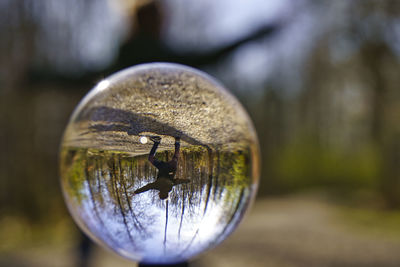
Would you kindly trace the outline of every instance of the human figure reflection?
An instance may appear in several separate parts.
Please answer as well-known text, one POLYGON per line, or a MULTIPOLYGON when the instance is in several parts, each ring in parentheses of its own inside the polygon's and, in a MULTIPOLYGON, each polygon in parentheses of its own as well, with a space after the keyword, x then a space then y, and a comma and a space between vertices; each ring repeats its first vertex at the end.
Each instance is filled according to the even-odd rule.
POLYGON ((175 136, 175 151, 172 160, 167 162, 156 160, 155 155, 156 151, 161 141, 161 137, 157 136, 153 136, 149 139, 154 142, 153 146, 150 152, 148 159, 158 170, 158 173, 156 181, 148 184, 134 191, 135 194, 139 194, 145 192, 149 190, 158 190, 160 199, 164 200, 168 198, 170 192, 174 186, 185 183, 189 183, 191 181, 188 179, 174 179, 176 173, 180 150, 180 138, 175 136))
MULTIPOLYGON (((98 236, 102 244, 109 244, 115 250, 141 255, 147 255, 148 260, 163 259, 180 260, 189 255, 193 255, 208 247, 213 246, 229 234, 242 216, 244 208, 248 205, 253 183, 249 175, 250 169, 246 167, 251 158, 250 150, 231 151, 219 149, 211 152, 203 146, 191 146, 185 139, 186 149, 179 150, 179 137, 175 151, 175 174, 167 170, 159 171, 150 166, 150 161, 155 155, 160 156, 160 148, 165 140, 152 140, 155 144, 148 148, 148 152, 133 155, 129 153, 74 148, 65 151, 66 186, 66 190, 77 213, 86 216, 85 223, 90 231, 98 236), (190 184, 178 185, 178 190, 165 189, 167 199, 160 201, 159 197, 154 198, 151 191, 135 197, 135 191, 157 190, 156 185, 160 183, 159 179, 173 179, 168 185, 178 184, 176 177, 187 179, 190 184), (146 184, 147 189, 136 189, 146 184), (167 178, 160 177, 167 172, 167 178)), ((172 158, 174 152, 168 150, 169 160, 161 159, 167 164, 172 158)), ((137 142, 137 148, 142 149, 141 145, 137 142)))

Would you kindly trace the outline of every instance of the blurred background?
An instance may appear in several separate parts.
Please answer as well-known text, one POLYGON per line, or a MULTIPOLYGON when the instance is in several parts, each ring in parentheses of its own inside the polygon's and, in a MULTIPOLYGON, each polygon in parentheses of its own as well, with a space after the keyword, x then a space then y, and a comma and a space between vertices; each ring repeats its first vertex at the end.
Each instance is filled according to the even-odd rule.
POLYGON ((193 260, 193 266, 375 266, 400 266, 400 139, 400 2, 396 0, 319 1, 313 0, 217 0, 177 0, 163 1, 119 0, 67 0, 47 1, 25 0, 0 0, 0 266, 130 266, 135 265, 91 243, 80 234, 68 214, 61 195, 58 174, 58 150, 62 133, 72 111, 82 97, 101 79, 118 70, 138 63, 160 61, 176 62, 199 68, 220 80, 246 107, 257 129, 262 153, 262 172, 258 196, 254 206, 237 231, 219 247, 193 260))

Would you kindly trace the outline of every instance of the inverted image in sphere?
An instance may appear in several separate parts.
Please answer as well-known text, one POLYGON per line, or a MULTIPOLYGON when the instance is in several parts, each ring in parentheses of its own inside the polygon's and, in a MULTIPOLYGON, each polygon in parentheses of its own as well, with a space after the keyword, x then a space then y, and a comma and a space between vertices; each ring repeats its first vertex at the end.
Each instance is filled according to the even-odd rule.
POLYGON ((238 101, 216 81, 202 72, 181 65, 165 63, 155 63, 135 66, 121 71, 100 82, 88 93, 75 110, 65 131, 61 147, 61 183, 67 205, 75 221, 85 233, 98 243, 131 260, 152 263, 170 263, 184 261, 221 242, 235 229, 256 192, 259 172, 259 153, 257 137, 249 117, 238 101))

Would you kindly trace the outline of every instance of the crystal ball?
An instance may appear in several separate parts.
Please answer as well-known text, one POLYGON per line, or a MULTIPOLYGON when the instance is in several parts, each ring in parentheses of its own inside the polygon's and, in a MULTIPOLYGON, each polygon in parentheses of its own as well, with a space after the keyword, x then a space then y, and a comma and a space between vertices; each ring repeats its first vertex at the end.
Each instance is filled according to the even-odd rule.
POLYGON ((236 228, 256 193, 259 173, 259 150, 257 137, 251 121, 241 104, 217 81, 203 72, 182 65, 166 63, 150 63, 127 68, 99 82, 81 101, 73 113, 65 130, 60 151, 60 162, 61 184, 66 203, 75 222, 92 240, 126 258, 144 263, 170 263, 183 262, 220 243, 236 228))

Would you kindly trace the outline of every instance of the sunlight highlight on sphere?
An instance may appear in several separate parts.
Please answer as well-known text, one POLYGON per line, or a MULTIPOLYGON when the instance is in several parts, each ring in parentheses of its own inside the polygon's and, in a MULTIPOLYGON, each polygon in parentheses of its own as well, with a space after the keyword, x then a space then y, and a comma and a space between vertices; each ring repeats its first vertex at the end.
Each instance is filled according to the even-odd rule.
POLYGON ((98 90, 103 90, 107 88, 110 84, 110 81, 106 80, 101 80, 103 81, 100 81, 97 85, 98 90))
POLYGON ((257 189, 259 172, 259 151, 257 137, 249 117, 241 105, 230 93, 211 77, 197 70, 177 64, 156 63, 136 66, 120 71, 101 82, 86 95, 75 110, 65 130, 61 148, 60 165, 61 183, 66 203, 73 218, 80 228, 98 244, 111 249, 123 257, 136 261, 148 263, 173 263, 185 261, 222 242, 237 226, 255 195, 257 189))

